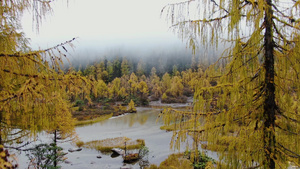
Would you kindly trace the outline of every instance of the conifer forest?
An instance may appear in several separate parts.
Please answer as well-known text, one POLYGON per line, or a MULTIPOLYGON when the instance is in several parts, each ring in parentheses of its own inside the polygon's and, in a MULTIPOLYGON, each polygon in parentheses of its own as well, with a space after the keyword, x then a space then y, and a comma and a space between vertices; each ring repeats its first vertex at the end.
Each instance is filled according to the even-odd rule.
MULTIPOLYGON (((158 4, 156 14, 167 29, 184 47, 185 52, 178 47, 164 48, 162 44, 171 42, 162 38, 152 53, 146 51, 138 53, 142 45, 133 45, 132 52, 113 54, 105 52, 95 54, 87 49, 74 59, 78 47, 83 44, 84 38, 77 35, 46 47, 35 47, 23 27, 25 22, 36 32, 36 36, 43 35, 43 24, 53 17, 53 22, 64 16, 64 12, 55 12, 61 7, 71 8, 83 0, 68 1, 28 0, 0 0, 0 14, 0 169, 28 168, 33 169, 76 168, 151 169, 208 169, 212 168, 229 169, 292 169, 300 168, 300 10, 300 0, 165 0, 161 1, 133 0, 113 4, 113 9, 108 8, 102 0, 98 3, 111 12, 121 18, 131 12, 137 17, 150 11, 144 4, 158 4), (132 12, 141 8, 140 13, 132 12), (22 18, 30 17, 30 22, 22 18), (123 7, 127 12, 122 13, 123 7)), ((120 34, 129 30, 130 16, 126 22, 115 20, 111 13, 104 16, 94 14, 93 18, 84 18, 85 22, 80 23, 80 16, 94 10, 95 2, 85 1, 91 11, 82 11, 70 16, 79 24, 84 24, 85 33, 92 32, 94 22, 99 25, 98 31, 107 29, 103 36, 92 35, 93 39, 102 39, 106 36, 112 39, 92 44, 98 48, 105 44, 118 42, 113 37, 124 36, 128 42, 136 37, 142 39, 145 35, 135 30, 127 36, 120 34), (105 16, 109 21, 100 21, 105 16), (120 26, 113 32, 116 23, 120 26)), ((61 39, 66 32, 61 32, 68 24, 67 20, 61 25, 54 25, 61 30, 50 37, 61 39)), ((145 21, 134 20, 137 28, 150 27, 151 19, 144 17, 145 21)), ((145 49, 151 45, 143 45, 145 49)), ((150 34, 147 41, 151 42, 150 34)))

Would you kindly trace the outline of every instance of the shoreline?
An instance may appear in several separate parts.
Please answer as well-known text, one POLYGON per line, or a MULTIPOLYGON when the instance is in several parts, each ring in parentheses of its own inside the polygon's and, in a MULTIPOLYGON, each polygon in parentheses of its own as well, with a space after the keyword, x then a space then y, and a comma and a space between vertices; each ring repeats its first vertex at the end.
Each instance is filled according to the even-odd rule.
MULTIPOLYGON (((110 109, 105 109, 97 107, 92 107, 90 108, 86 107, 85 110, 81 111, 76 111, 72 112, 73 118, 77 119, 76 120, 76 125, 74 126, 78 126, 87 124, 91 124, 110 119, 120 117, 130 113, 117 108, 119 104, 115 103, 113 104, 115 105, 111 105, 110 109), (102 119, 100 118, 105 116, 109 116, 109 118, 104 118, 102 119)), ((192 107, 193 97, 189 97, 191 98, 188 98, 187 103, 161 103, 161 100, 155 101, 150 101, 148 106, 140 106, 136 107, 137 111, 137 112, 142 109, 148 109, 146 108, 153 109, 160 109, 162 110, 166 108, 183 109, 191 108, 192 107)), ((127 106, 122 106, 125 107, 127 106)))

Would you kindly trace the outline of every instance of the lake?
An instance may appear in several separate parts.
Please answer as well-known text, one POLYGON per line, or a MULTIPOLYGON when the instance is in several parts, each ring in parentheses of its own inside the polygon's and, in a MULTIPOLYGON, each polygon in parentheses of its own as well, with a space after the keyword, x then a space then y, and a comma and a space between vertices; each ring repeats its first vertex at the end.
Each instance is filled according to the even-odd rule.
MULTIPOLYGON (((76 127, 76 132, 81 140, 85 142, 95 140, 100 140, 108 138, 121 137, 125 136, 134 140, 139 139, 144 139, 146 145, 149 149, 148 161, 152 164, 159 164, 167 158, 171 154, 177 152, 170 149, 170 143, 172 132, 167 132, 159 129, 163 122, 157 120, 158 115, 161 111, 160 109, 142 108, 137 108, 137 113, 123 115, 118 117, 113 117, 110 119, 103 122, 81 127, 76 127)), ((71 164, 62 164, 63 168, 72 168, 76 169, 89 168, 102 168, 113 169, 120 168, 123 164, 123 160, 121 156, 113 158, 109 155, 102 154, 96 150, 84 149, 79 152, 68 153, 67 157, 71 164), (102 158, 98 159, 97 156, 102 155, 102 158)), ((70 143, 61 145, 65 149, 74 148, 70 143)), ((139 163, 132 164, 132 168, 140 168, 139 163)))
MULTIPOLYGON (((137 113, 127 114, 111 118, 102 122, 92 124, 86 126, 76 127, 76 132, 80 140, 86 142, 94 140, 100 140, 108 138, 122 137, 124 136, 134 140, 139 139, 144 139, 146 145, 149 149, 148 160, 150 164, 156 164, 158 165, 167 158, 169 154, 180 152, 169 148, 172 135, 172 132, 168 132, 159 129, 162 124, 162 120, 157 120, 157 118, 162 109, 158 109, 139 107, 137 109, 137 113)), ((123 158, 120 156, 113 158, 108 154, 102 154, 101 152, 91 149, 83 148, 82 151, 68 152, 68 150, 69 149, 76 149, 77 147, 69 142, 66 142, 57 144, 64 149, 63 151, 69 153, 66 155, 68 163, 59 164, 63 167, 61 168, 84 169, 84 168, 119 169, 123 164, 123 158), (100 155, 103 158, 96 158, 100 155)), ((20 152, 17 157, 20 168, 27 168, 29 162, 24 152, 20 152)), ((43 142, 48 142, 52 139, 48 136, 40 134, 39 139, 43 142)), ((133 168, 140 168, 139 162, 129 165, 133 168)), ((185 148, 183 145, 182 150, 185 148)))

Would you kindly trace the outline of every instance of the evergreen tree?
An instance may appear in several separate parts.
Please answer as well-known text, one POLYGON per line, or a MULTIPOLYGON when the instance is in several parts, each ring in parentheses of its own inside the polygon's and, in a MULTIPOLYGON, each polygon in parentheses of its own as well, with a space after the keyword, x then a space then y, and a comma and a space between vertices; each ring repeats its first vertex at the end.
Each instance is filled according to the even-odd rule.
POLYGON ((116 57, 113 62, 113 78, 120 77, 122 76, 121 63, 119 57, 116 57))
POLYGON ((91 79, 93 79, 97 78, 97 71, 95 66, 93 65, 89 65, 91 66, 87 66, 83 72, 83 75, 91 79))
POLYGON ((192 57, 191 64, 191 69, 194 71, 198 70, 197 69, 197 64, 195 56, 195 53, 192 57))
POLYGON ((102 62, 96 64, 95 69, 96 67, 96 73, 95 71, 96 75, 96 80, 104 80, 106 78, 104 73, 105 69, 104 61, 100 61, 102 62))
POLYGON ((150 73, 150 77, 158 76, 156 74, 156 68, 154 67, 153 66, 150 73))
POLYGON ((125 75, 129 75, 130 70, 128 62, 129 61, 125 58, 127 57, 124 57, 121 64, 121 70, 123 77, 125 75))
POLYGON ((107 70, 106 68, 108 75, 108 81, 111 82, 114 78, 114 68, 113 64, 109 61, 107 63, 107 70))
POLYGON ((285 1, 263 0, 242 0, 228 1, 224 0, 212 1, 203 0, 199 1, 188 0, 188 1, 169 5, 164 8, 171 22, 173 28, 189 39, 190 44, 195 48, 196 42, 199 38, 202 44, 213 44, 218 45, 220 38, 226 39, 231 46, 218 61, 207 69, 204 76, 199 80, 196 88, 194 100, 195 100, 193 113, 174 112, 168 115, 178 118, 188 115, 189 119, 182 123, 180 127, 184 132, 174 132, 179 135, 177 141, 185 137, 181 136, 188 131, 193 133, 196 148, 200 139, 207 141, 207 146, 219 152, 220 161, 226 164, 221 167, 234 168, 246 168, 250 167, 265 168, 286 168, 290 162, 300 167, 300 137, 299 133, 300 129, 299 102, 300 90, 298 74, 300 70, 299 62, 300 28, 299 16, 300 1, 289 0, 285 1), (191 16, 190 11, 196 11, 196 15, 191 16), (204 123, 199 123, 203 116, 205 117, 204 123), (199 4, 200 8, 195 7, 199 4))
POLYGON ((144 61, 140 60, 137 65, 137 71, 136 73, 140 78, 143 74, 144 76, 144 67, 145 67, 143 62, 144 61))

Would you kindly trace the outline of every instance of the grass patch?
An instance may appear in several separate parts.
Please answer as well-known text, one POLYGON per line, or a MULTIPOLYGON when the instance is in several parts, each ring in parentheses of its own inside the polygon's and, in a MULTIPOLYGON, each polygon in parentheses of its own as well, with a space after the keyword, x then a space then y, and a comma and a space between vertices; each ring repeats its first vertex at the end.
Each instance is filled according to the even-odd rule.
POLYGON ((92 119, 88 120, 78 121, 75 122, 75 126, 82 126, 91 124, 103 121, 108 119, 112 117, 113 116, 112 112, 111 114, 105 115, 103 115, 99 117, 92 119))
POLYGON ((194 167, 192 165, 191 161, 185 158, 183 158, 183 154, 170 154, 167 159, 162 162, 159 166, 153 164, 148 167, 145 168, 148 169, 168 169, 172 168, 181 169, 194 169, 194 167))
POLYGON ((163 130, 170 131, 174 131, 175 127, 175 125, 163 125, 165 126, 161 126, 160 129, 163 130))
POLYGON ((72 112, 80 110, 79 109, 78 105, 77 107, 72 107, 71 110, 72 112))
MULTIPOLYGON (((125 149, 125 137, 118 137, 116 138, 112 138, 101 140, 97 140, 84 143, 84 146, 82 147, 93 149, 95 149, 102 152, 110 152, 112 148, 118 148, 125 149)), ((138 149, 145 145, 145 141, 142 139, 138 139, 136 140, 130 140, 126 141, 126 148, 127 150, 138 149)))
POLYGON ((190 152, 192 151, 188 151, 183 154, 184 153, 173 154, 169 155, 167 159, 162 162, 161 162, 159 166, 153 164, 148 167, 145 168, 148 169, 168 169, 172 168, 181 169, 199 169, 212 168, 216 168, 216 164, 214 160, 206 155, 199 152, 198 160, 199 161, 195 163, 193 162, 194 158, 193 153, 190 152))
POLYGON ((84 142, 82 141, 77 141, 76 144, 77 147, 82 147, 84 144, 84 142))

